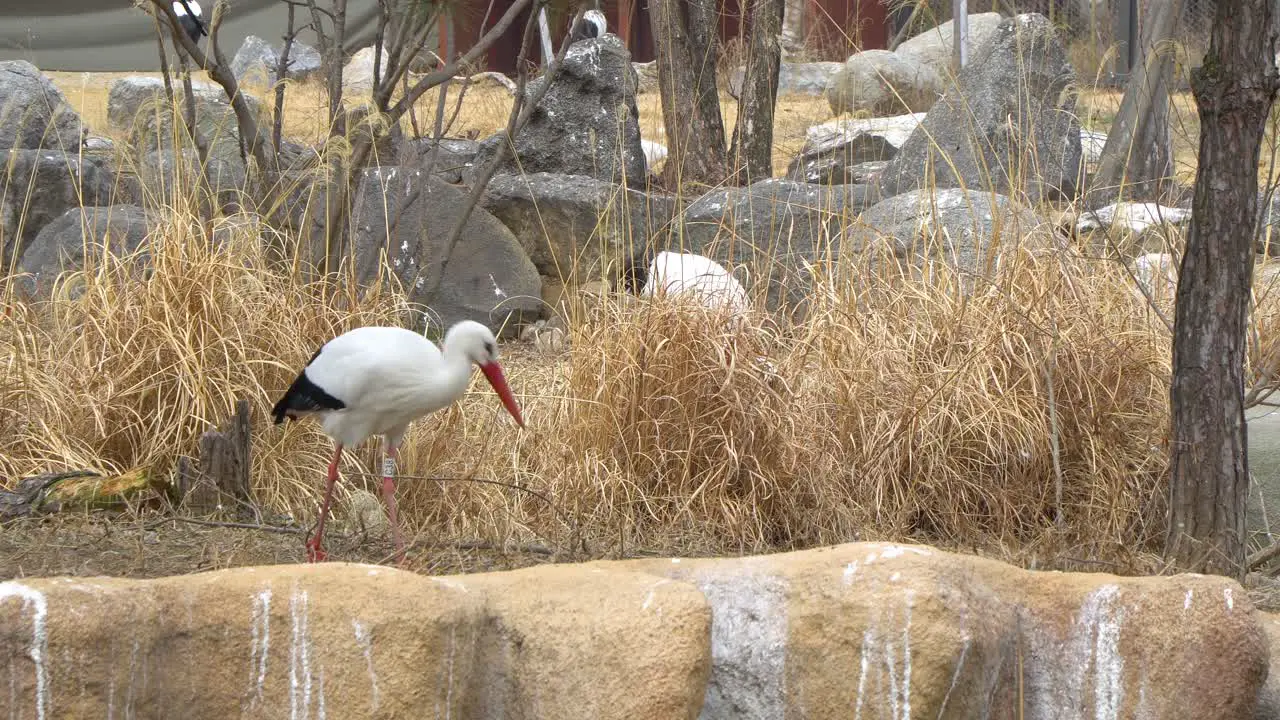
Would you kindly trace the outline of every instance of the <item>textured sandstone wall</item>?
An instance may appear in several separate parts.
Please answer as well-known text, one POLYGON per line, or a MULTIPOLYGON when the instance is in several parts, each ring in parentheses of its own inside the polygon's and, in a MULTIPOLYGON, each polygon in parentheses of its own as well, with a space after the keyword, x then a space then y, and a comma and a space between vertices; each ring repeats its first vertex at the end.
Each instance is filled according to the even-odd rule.
POLYGON ((1241 587, 1227 579, 1193 575, 1153 578, 1023 571, 1001 563, 922 547, 859 543, 810 551, 733 559, 663 559, 547 566, 512 572, 432 578, 380 567, 340 563, 244 568, 154 580, 55 578, 0 583, 0 717, 41 718, 163 717, 359 718, 1004 718, 1251 718, 1269 663, 1268 618, 1253 611, 1241 587))

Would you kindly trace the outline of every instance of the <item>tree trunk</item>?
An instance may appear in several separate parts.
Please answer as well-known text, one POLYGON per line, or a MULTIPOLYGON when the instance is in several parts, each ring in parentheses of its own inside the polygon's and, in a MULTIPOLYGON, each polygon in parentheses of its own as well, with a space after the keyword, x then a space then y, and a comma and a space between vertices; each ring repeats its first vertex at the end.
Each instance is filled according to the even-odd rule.
POLYGON ((752 24, 750 33, 748 53, 732 144, 738 184, 743 185, 772 176, 771 156, 772 152, 774 117, 781 58, 780 33, 785 0, 752 0, 750 6, 752 24))
POLYGON ((785 7, 780 38, 783 47, 789 52, 798 52, 803 48, 805 37, 804 17, 806 5, 805 0, 784 0, 785 7))
POLYGON ((1165 550, 1168 561, 1181 569, 1243 577, 1244 570, 1244 523, 1248 486, 1247 437, 1243 403, 1247 310, 1251 291, 1254 226, 1257 215, 1257 175, 1261 142, 1278 84, 1274 61, 1273 0, 1242 0, 1237 3, 1219 2, 1204 65, 1193 72, 1192 87, 1198 106, 1201 128, 1193 216, 1184 254, 1176 300, 1171 393, 1171 453, 1170 520, 1165 550))
POLYGON ((658 67, 659 86, 662 99, 664 125, 669 142, 669 156, 664 169, 668 184, 675 187, 688 182, 706 185, 718 185, 728 176, 725 135, 716 82, 718 13, 716 0, 652 0, 650 5, 658 67))
POLYGON ((1157 202, 1173 173, 1172 139, 1170 134, 1168 81, 1173 67, 1173 37, 1185 0, 1163 0, 1156 3, 1143 40, 1138 62, 1132 70, 1117 116, 1108 135, 1092 184, 1094 198, 1090 205, 1108 204, 1122 198, 1157 202))

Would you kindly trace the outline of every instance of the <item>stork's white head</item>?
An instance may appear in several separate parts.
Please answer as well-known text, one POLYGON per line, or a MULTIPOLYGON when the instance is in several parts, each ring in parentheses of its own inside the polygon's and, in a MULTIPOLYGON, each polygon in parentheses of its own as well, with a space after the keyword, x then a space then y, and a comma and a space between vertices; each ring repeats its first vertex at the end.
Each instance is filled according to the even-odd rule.
POLYGON ((524 426, 520 410, 507 384, 501 367, 498 362, 498 348, 495 336, 485 325, 474 321, 464 320, 452 326, 445 335, 442 345, 444 352, 449 355, 461 355, 479 367, 500 397, 505 407, 520 426, 524 426))

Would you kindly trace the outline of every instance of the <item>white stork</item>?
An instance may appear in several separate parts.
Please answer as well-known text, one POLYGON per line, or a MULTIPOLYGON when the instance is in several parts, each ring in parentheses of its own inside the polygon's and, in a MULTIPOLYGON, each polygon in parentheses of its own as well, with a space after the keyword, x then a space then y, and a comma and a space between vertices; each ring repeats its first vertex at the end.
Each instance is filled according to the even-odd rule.
POLYGON ((720 264, 702 255, 664 251, 656 254, 646 267, 642 261, 629 261, 623 272, 623 281, 625 289, 642 297, 652 297, 658 295, 687 296, 698 300, 707 308, 725 308, 739 315, 748 309, 747 295, 740 283, 720 264))
POLYGON ((463 321, 448 329, 440 349, 420 333, 397 327, 363 327, 349 331, 327 342, 314 355, 272 410, 276 424, 310 414, 318 415, 325 433, 334 441, 334 454, 328 469, 326 488, 315 535, 307 541, 309 562, 324 560, 322 538, 343 448, 357 445, 373 435, 385 436, 382 493, 388 512, 397 554, 403 559, 403 543, 398 522, 394 475, 398 449, 410 422, 451 405, 468 389, 473 365, 478 365, 520 427, 525 426, 518 406, 504 378, 493 333, 479 322, 463 321))
POLYGON ((197 0, 173 0, 172 5, 173 12, 177 17, 181 28, 186 33, 193 43, 198 43, 200 35, 207 35, 202 19, 202 10, 197 0))
POLYGON ((571 30, 570 44, 584 40, 602 37, 607 31, 607 18, 599 9, 589 9, 584 13, 582 18, 574 24, 571 30))

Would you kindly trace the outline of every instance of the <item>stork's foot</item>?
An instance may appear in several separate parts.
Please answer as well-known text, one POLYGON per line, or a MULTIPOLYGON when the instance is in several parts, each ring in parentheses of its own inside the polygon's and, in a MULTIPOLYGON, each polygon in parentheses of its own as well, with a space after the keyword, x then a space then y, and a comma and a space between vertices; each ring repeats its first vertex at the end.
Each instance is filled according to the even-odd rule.
POLYGON ((308 563, 324 562, 327 558, 327 553, 322 549, 320 539, 318 536, 309 539, 306 543, 308 563))

